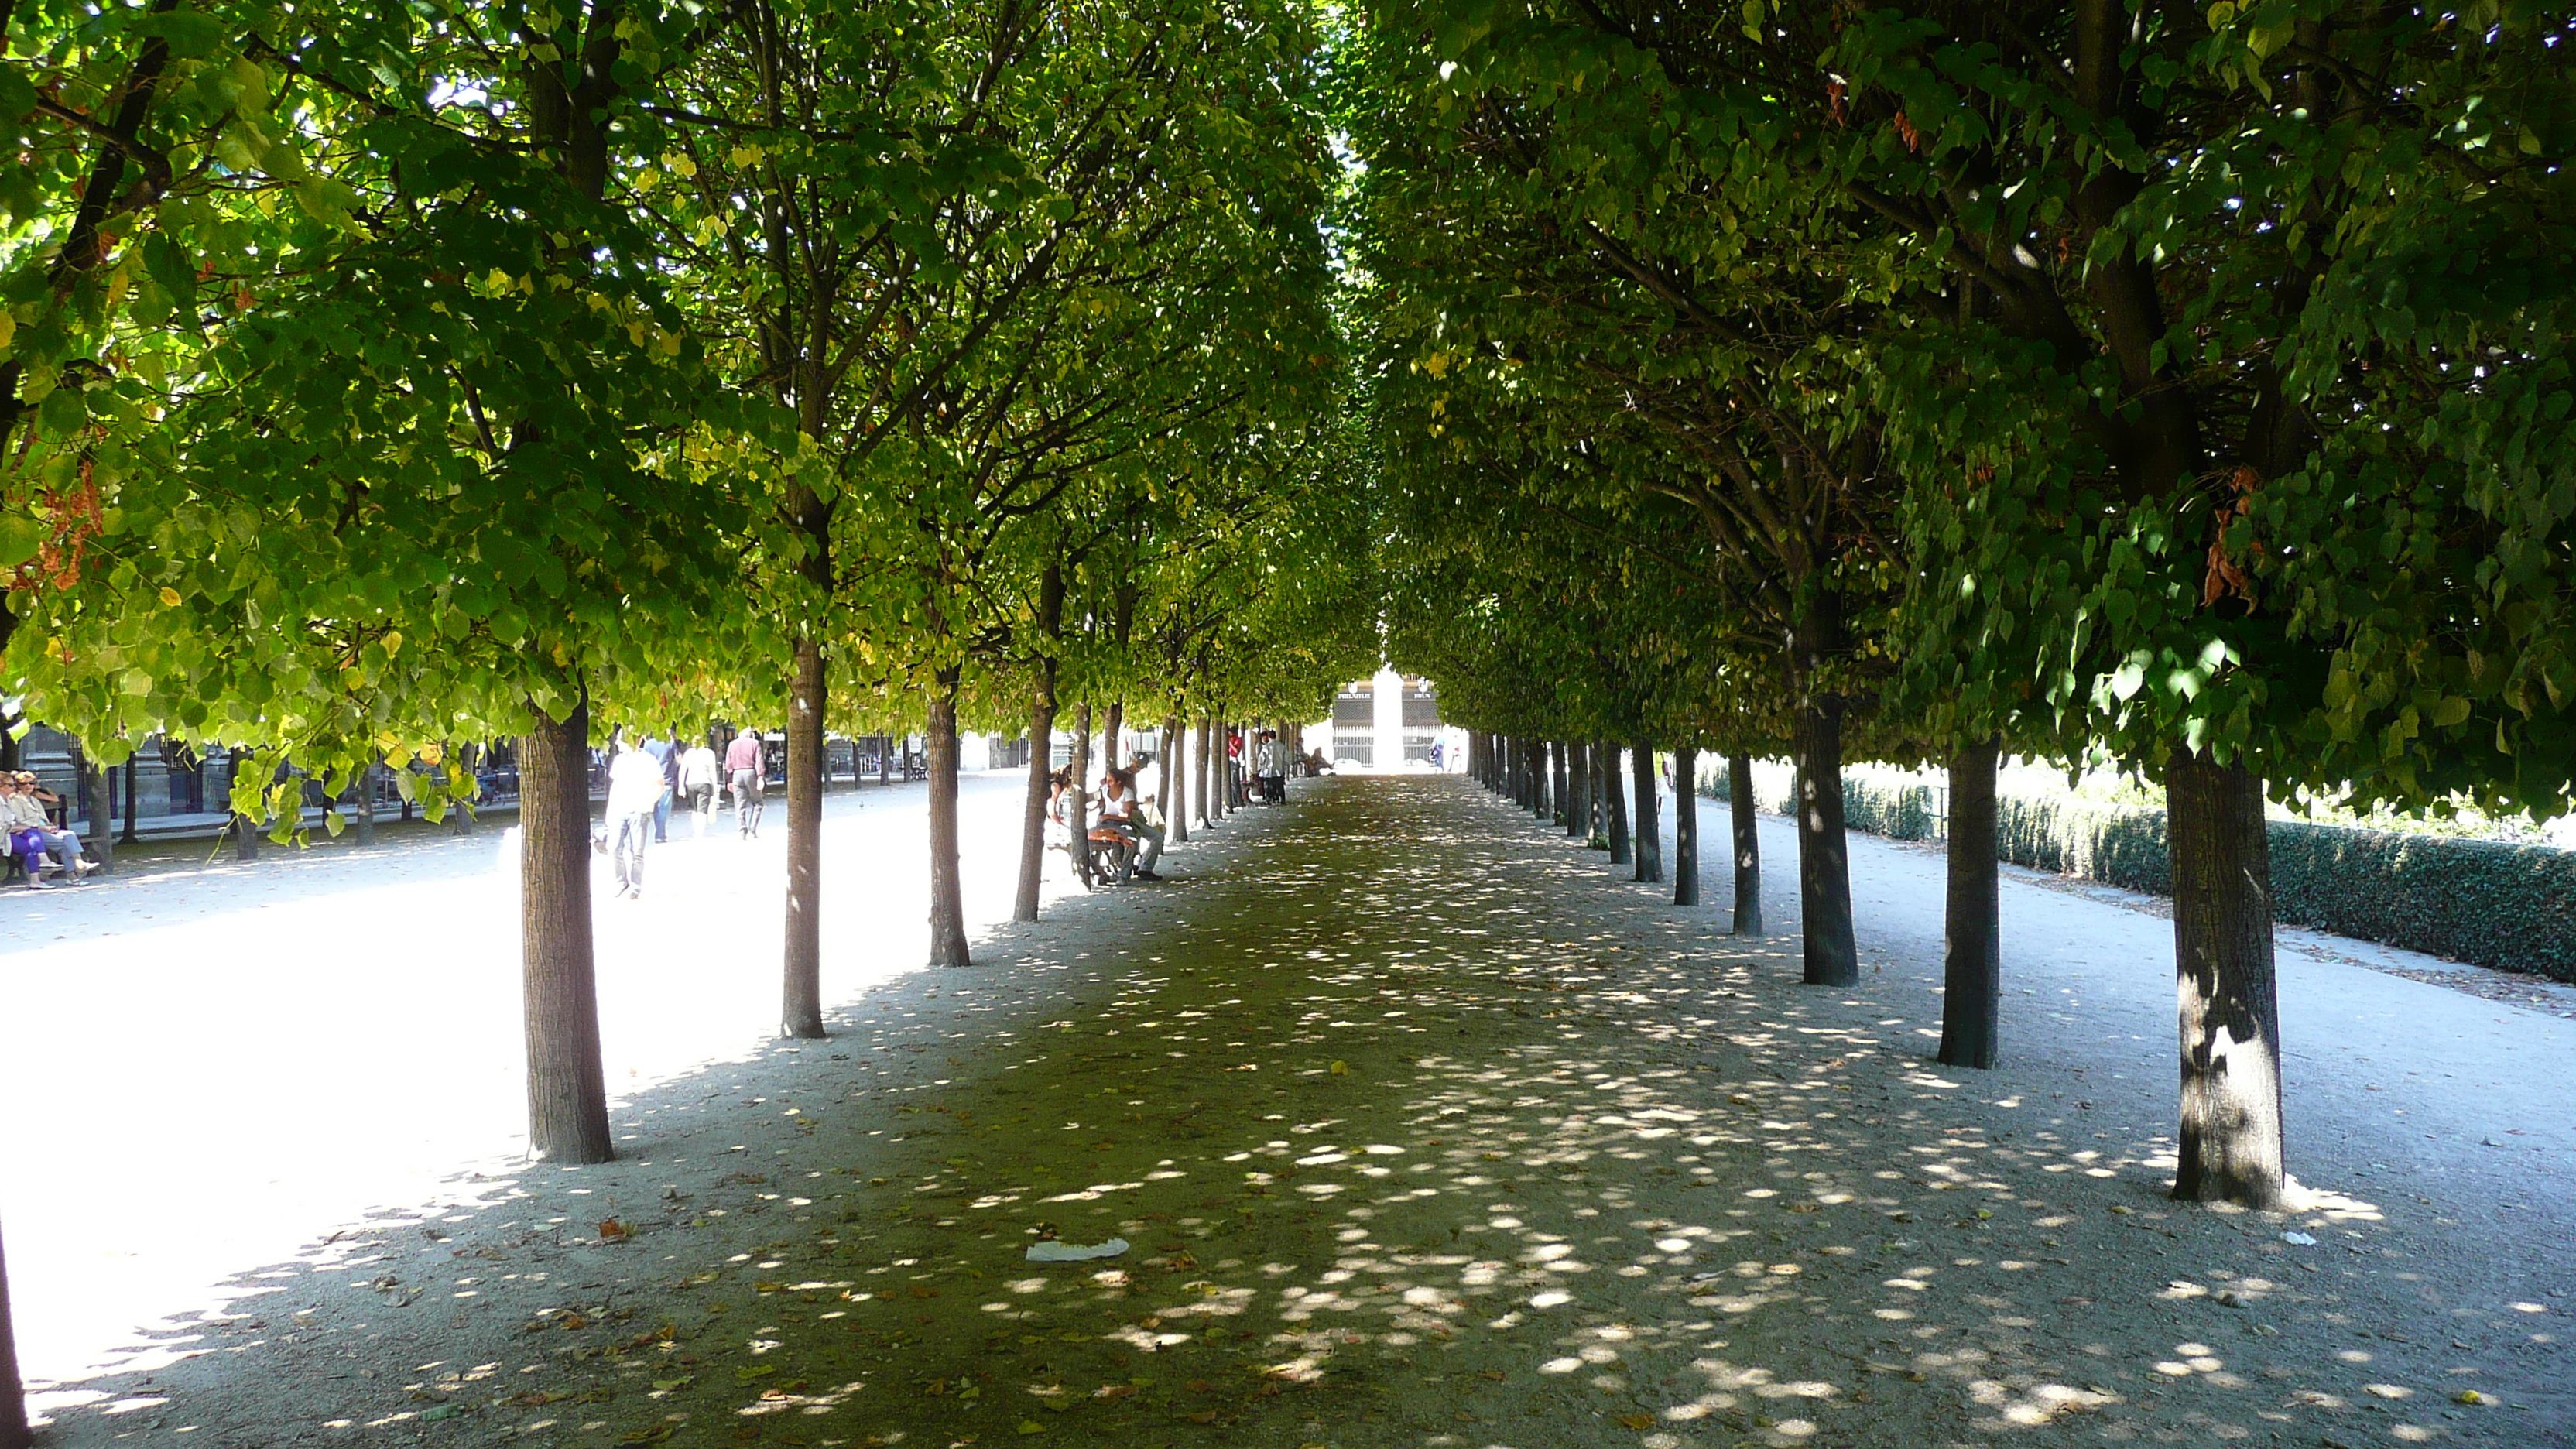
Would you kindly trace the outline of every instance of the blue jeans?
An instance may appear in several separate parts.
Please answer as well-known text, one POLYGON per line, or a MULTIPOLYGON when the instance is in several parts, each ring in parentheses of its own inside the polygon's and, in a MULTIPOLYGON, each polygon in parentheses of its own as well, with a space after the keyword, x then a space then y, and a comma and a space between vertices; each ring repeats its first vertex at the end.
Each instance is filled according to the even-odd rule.
POLYGON ((618 883, 621 888, 640 893, 645 852, 650 838, 651 815, 638 813, 614 821, 612 851, 618 883))
POLYGON ((667 842, 667 828, 670 814, 671 794, 667 791, 657 800, 653 813, 653 838, 656 843, 667 842))

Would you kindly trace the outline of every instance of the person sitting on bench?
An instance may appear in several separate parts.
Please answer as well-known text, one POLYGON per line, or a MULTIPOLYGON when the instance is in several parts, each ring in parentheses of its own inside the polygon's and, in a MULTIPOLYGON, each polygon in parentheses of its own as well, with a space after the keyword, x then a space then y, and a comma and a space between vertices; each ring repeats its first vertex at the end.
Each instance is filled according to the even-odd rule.
POLYGON ((10 849, 23 863, 30 888, 50 888, 44 877, 43 853, 51 851, 59 869, 76 881, 96 867, 82 858, 82 846, 74 830, 54 827, 47 811, 47 804, 59 800, 41 788, 34 773, 22 771, 6 776, 6 794, 0 804, 6 810, 10 849))

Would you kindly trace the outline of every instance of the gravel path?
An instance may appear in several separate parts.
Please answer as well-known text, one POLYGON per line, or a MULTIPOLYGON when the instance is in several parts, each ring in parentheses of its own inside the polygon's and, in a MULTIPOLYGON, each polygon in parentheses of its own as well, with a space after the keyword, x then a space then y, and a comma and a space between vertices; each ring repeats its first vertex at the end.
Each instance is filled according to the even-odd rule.
MULTIPOLYGON (((988 934, 977 969, 856 983, 827 1043, 767 1046, 637 1090, 618 1113, 627 1158, 602 1169, 485 1171, 244 1274, 222 1313, 168 1329, 161 1362, 66 1387, 50 1442, 564 1444, 1448 1446, 1941 1445, 1999 1442, 2557 1443, 2570 1441, 2568 1142, 2565 1021, 2354 966, 2284 954, 2293 1157, 2319 1201, 2297 1216, 2215 1213, 2169 1205, 2170 943, 2159 922, 2102 902, 2014 885, 2005 896, 2008 1067, 1987 1075, 1937 1069, 1938 858, 1855 841, 1865 983, 1850 994, 1797 986, 1795 938, 1727 939, 1721 903, 1686 912, 1457 778, 1301 781, 1293 809, 1248 812, 1172 859, 1170 884, 1058 902, 1039 928, 988 934), (1033 1265, 1024 1251, 1044 1235, 1133 1245, 1107 1262, 1033 1265)), ((1773 923, 1792 924, 1786 830, 1771 829, 1773 923)))

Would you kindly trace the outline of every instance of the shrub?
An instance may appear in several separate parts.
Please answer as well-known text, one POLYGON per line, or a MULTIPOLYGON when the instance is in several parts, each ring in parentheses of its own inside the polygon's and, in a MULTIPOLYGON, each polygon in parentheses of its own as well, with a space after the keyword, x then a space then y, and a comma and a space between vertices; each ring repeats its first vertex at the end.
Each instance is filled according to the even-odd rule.
MULTIPOLYGON (((2292 821, 2272 821, 2268 830, 2275 920, 2484 966, 2529 971, 2576 984, 2576 851, 2292 821)), ((2017 865, 2158 895, 2172 891, 2164 811, 2051 796, 2004 794, 1998 800, 1998 855, 2017 865)), ((1933 787, 1845 777, 1846 819, 1850 828, 1907 840, 1940 839, 1945 825, 1933 787)), ((1756 781, 1761 808, 1789 814, 1791 790, 1756 781)), ((1726 798, 1723 769, 1707 784, 1708 794, 1726 798)))

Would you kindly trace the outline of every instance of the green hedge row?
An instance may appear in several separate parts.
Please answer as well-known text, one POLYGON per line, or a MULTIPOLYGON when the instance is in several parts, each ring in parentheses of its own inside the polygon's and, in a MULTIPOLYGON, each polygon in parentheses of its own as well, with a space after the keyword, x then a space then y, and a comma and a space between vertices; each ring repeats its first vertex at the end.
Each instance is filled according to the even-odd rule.
MULTIPOLYGON (((2268 827, 2275 920, 2480 965, 2528 971, 2576 984, 2576 851, 2276 820, 2268 827)), ((2164 811, 2073 799, 2006 795, 1998 800, 1999 857, 2015 864, 2162 896, 2171 892, 2164 811)), ((1939 798, 1930 786, 1883 784, 1846 777, 1846 816, 1849 827, 1908 841, 1938 838, 1943 833, 1939 798)), ((1792 800, 1760 800, 1762 807, 1788 813, 1792 800)), ((1711 792, 1723 800, 1727 785, 1721 772, 1711 792)))

